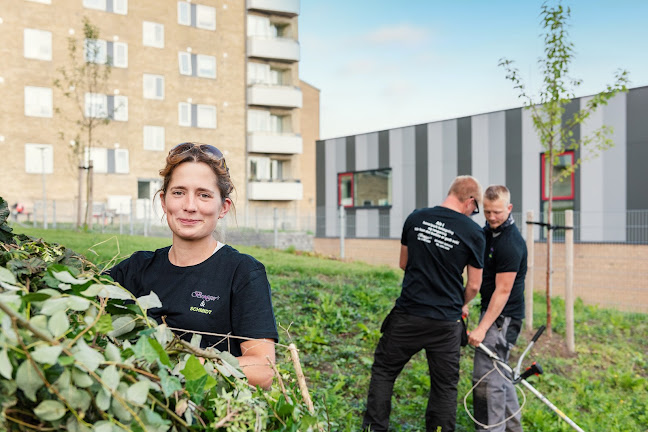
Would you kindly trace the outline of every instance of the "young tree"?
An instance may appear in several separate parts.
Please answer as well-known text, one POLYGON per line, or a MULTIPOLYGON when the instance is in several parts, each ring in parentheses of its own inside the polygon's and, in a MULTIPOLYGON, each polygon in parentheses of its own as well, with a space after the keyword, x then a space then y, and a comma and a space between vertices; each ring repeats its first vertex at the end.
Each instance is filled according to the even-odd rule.
MULTIPOLYGON (((73 36, 68 37, 68 65, 58 69, 61 77, 54 80, 54 84, 73 105, 73 111, 64 113, 73 126, 58 133, 63 141, 70 141, 72 161, 78 169, 78 198, 76 227, 81 228, 83 218, 83 226, 92 228, 93 190, 92 186, 93 172, 92 149, 100 142, 96 137, 97 128, 109 124, 110 120, 108 113, 98 108, 93 99, 106 94, 108 81, 111 71, 111 60, 107 55, 99 39, 100 34, 99 29, 84 16, 83 23, 83 39, 79 40, 73 36), (86 208, 84 213, 82 196, 84 171, 86 186, 86 208)), ((61 114, 61 108, 57 107, 55 111, 61 114)))
MULTIPOLYGON (((574 56, 574 44, 569 41, 567 28, 571 10, 560 3, 554 6, 544 3, 541 10, 541 23, 544 30, 544 57, 538 60, 543 77, 542 86, 536 100, 529 93, 512 61, 507 59, 501 59, 499 65, 506 70, 506 78, 510 80, 526 108, 530 110, 535 130, 545 151, 545 158, 551 169, 548 169, 548 182, 547 223, 551 224, 554 185, 572 174, 583 163, 580 158, 554 174, 554 169, 559 163, 559 156, 566 151, 579 149, 588 146, 590 155, 595 156, 614 145, 610 137, 612 129, 604 125, 587 136, 575 139, 573 129, 584 122, 600 107, 607 104, 609 100, 619 93, 627 91, 628 75, 627 70, 617 70, 614 85, 608 85, 605 90, 587 100, 584 106, 568 118, 563 119, 565 108, 575 96, 575 90, 583 81, 569 77, 569 68, 574 56)), ((547 259, 546 282, 547 304, 547 332, 551 337, 551 285, 552 263, 552 234, 551 227, 547 228, 547 259)))

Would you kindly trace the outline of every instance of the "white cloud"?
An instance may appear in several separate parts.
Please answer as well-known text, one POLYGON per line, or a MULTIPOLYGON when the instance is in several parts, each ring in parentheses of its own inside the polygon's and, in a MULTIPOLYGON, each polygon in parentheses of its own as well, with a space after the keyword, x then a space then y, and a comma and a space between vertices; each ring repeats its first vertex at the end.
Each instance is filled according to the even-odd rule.
POLYGON ((430 33, 428 29, 408 24, 398 24, 398 25, 382 27, 375 30, 365 35, 364 39, 370 43, 381 44, 391 44, 418 45, 424 43, 429 39, 430 33))

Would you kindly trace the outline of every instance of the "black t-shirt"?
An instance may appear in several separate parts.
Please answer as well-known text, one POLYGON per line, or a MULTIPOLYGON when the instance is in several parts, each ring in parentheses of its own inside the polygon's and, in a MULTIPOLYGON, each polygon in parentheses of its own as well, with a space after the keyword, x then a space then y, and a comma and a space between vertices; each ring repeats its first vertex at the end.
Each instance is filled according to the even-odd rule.
POLYGON ((485 228, 486 244, 482 285, 480 290, 481 296, 481 311, 486 311, 495 288, 496 273, 517 272, 516 277, 508 301, 500 315, 508 316, 518 319, 524 319, 525 314, 524 299, 524 282, 527 269, 527 251, 526 244, 516 226, 512 224, 497 234, 485 228))
POLYGON ((441 320, 452 321, 460 319, 464 302, 463 269, 468 265, 478 268, 483 268, 484 236, 482 229, 466 215, 444 207, 437 206, 432 208, 425 208, 416 210, 410 214, 404 224, 401 244, 408 247, 408 260, 402 285, 402 292, 396 303, 396 308, 411 314, 441 320))
MULTIPOLYGON (((251 256, 240 253, 232 247, 225 245, 203 262, 193 266, 179 267, 172 264, 168 259, 169 246, 152 252, 140 250, 108 271, 112 278, 138 297, 156 292, 163 306, 149 310, 148 314, 161 324, 163 316, 168 325, 175 328, 239 336, 257 339, 266 338, 279 340, 271 300, 271 291, 264 266, 251 256)), ((221 351, 228 351, 236 356, 241 356, 240 339, 202 335, 202 347, 212 346, 221 351)), ((186 340, 191 339, 192 333, 181 335, 186 340)))

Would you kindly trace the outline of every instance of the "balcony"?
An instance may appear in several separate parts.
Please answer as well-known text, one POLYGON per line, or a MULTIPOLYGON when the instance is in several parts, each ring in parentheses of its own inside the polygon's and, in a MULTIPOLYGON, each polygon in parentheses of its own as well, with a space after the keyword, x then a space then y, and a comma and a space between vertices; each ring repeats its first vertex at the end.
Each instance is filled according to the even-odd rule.
POLYGON ((255 36, 249 36, 247 40, 247 46, 248 56, 257 58, 281 60, 294 62, 300 60, 300 49, 299 42, 293 39, 287 38, 271 38, 255 36))
POLYGON ((248 136, 247 150, 251 153, 293 154, 301 154, 303 151, 303 143, 301 135, 297 134, 289 133, 252 132, 248 136))
POLYGON ((247 93, 248 105, 256 105, 287 108, 302 108, 302 93, 300 88, 292 86, 270 85, 256 84, 248 87, 247 93))
POLYGON ((256 10, 274 13, 284 14, 290 16, 298 15, 300 11, 300 0, 247 0, 247 10, 256 10))
POLYGON ((247 194, 249 200, 280 201, 284 201, 301 200, 303 197, 303 187, 301 183, 295 180, 288 180, 284 181, 248 181, 247 194))

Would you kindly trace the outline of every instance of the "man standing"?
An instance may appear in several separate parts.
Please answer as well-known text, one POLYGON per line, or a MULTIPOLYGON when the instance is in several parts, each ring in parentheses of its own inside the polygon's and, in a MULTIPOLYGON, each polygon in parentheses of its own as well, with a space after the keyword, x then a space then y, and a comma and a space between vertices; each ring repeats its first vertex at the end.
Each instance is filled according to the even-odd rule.
MULTIPOLYGON (((481 316, 479 324, 469 335, 469 344, 476 346, 482 343, 498 355, 501 360, 508 361, 510 351, 517 339, 524 316, 524 281, 527 269, 527 251, 525 243, 511 216, 512 207, 509 190, 505 186, 497 185, 488 187, 484 195, 484 214, 487 222, 484 231, 486 235, 486 247, 484 261, 483 281, 481 287, 481 316)), ((517 394, 509 375, 507 380, 497 370, 489 373, 494 367, 492 360, 484 353, 477 349, 474 359, 473 383, 479 383, 475 388, 473 396, 474 416, 479 423, 475 426, 477 431, 522 432, 517 394)))
POLYGON ((366 410, 363 421, 363 430, 388 431, 393 385, 400 372, 414 354, 425 348, 430 373, 431 385, 426 414, 426 431, 455 431, 457 384, 459 377, 460 346, 463 327, 461 322, 462 306, 474 298, 480 286, 485 242, 483 232, 469 216, 478 212, 483 190, 477 180, 470 176, 459 176, 453 182, 446 198, 440 206, 416 210, 410 214, 404 224, 401 241, 400 266, 405 271, 401 294, 392 310, 383 322, 381 329, 382 335, 375 352, 366 410), (464 294, 462 272, 467 267, 468 277, 464 294))

